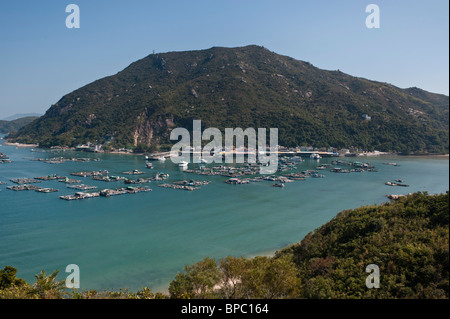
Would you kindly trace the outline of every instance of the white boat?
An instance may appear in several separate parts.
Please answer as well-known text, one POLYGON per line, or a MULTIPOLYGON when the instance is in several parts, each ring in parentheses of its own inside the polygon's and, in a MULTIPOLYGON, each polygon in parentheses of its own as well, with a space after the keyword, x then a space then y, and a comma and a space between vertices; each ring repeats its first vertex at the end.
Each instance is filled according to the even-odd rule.
POLYGON ((158 161, 165 162, 166 158, 163 156, 162 156, 158 158, 158 161))
POLYGON ((182 161, 180 162, 179 162, 178 166, 181 167, 187 167, 188 166, 188 162, 182 161))
POLYGON ((310 158, 313 159, 321 159, 321 157, 318 153, 314 153, 310 155, 310 158))

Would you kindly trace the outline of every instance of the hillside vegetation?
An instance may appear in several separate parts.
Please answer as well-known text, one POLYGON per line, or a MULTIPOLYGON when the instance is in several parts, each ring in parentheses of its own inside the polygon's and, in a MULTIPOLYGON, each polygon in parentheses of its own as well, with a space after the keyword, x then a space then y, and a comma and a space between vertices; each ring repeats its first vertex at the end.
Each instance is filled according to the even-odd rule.
POLYGON ((21 128, 30 123, 38 118, 39 117, 30 116, 32 117, 25 117, 14 120, 8 121, 0 120, 0 133, 5 133, 16 132, 21 128))
POLYGON ((194 265, 186 266, 184 273, 179 273, 170 285, 169 292, 173 298, 290 298, 324 299, 379 298, 387 299, 396 298, 449 298, 449 201, 448 193, 434 196, 417 193, 392 203, 369 206, 341 212, 332 220, 315 231, 308 234, 300 243, 292 245, 276 253, 274 257, 258 257, 251 259, 228 257, 217 262, 208 258, 194 265), (366 267, 372 264, 378 265, 380 272, 380 288, 368 289, 366 285, 366 267))
POLYGON ((449 152, 449 96, 430 93, 417 88, 401 89, 387 83, 382 83, 351 76, 342 72, 322 70, 308 63, 274 53, 262 47, 252 45, 238 48, 215 47, 206 50, 152 54, 132 64, 117 74, 98 80, 62 97, 58 102, 50 107, 44 116, 9 137, 11 141, 27 143, 38 143, 42 146, 65 145, 74 145, 87 142, 108 143, 112 146, 118 146, 143 149, 169 144, 169 132, 176 127, 192 128, 192 119, 201 119, 203 127, 230 128, 268 128, 275 127, 279 129, 279 144, 286 146, 346 147, 355 146, 370 150, 427 153, 449 152), (370 115, 371 120, 362 119, 364 114, 370 115))

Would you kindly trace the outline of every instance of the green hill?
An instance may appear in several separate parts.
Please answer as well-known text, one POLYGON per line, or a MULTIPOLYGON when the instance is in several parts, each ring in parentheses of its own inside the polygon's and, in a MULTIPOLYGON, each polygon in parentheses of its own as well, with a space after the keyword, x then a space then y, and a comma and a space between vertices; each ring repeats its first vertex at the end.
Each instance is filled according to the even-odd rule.
POLYGON ((334 219, 305 237, 301 242, 280 252, 277 256, 290 255, 303 277, 303 297, 310 298, 449 298, 449 197, 448 193, 434 196, 417 193, 389 204, 364 207, 339 213, 334 219), (368 275, 365 271, 365 267, 370 264, 377 264, 380 270, 380 289, 366 289, 365 279, 368 275))
POLYGON ((389 84, 354 77, 338 71, 321 70, 308 63, 274 53, 262 47, 252 45, 238 48, 213 47, 207 50, 152 54, 134 63, 115 75, 98 80, 64 96, 39 119, 9 137, 13 142, 38 143, 42 146, 61 145, 73 145, 90 141, 100 143, 111 142, 113 146, 142 147, 156 146, 169 143, 169 131, 175 127, 191 128, 193 119, 201 119, 203 127, 216 127, 222 130, 227 127, 279 128, 279 144, 287 146, 310 145, 321 147, 342 147, 357 146, 371 150, 410 152, 449 152, 449 96, 430 93, 416 88, 401 89, 389 84), (370 115, 371 120, 362 119, 364 114, 370 115))
POLYGON ((29 116, 31 117, 24 117, 9 121, 4 120, 0 120, 0 133, 4 133, 15 132, 26 125, 37 119, 39 117, 33 116, 29 116))

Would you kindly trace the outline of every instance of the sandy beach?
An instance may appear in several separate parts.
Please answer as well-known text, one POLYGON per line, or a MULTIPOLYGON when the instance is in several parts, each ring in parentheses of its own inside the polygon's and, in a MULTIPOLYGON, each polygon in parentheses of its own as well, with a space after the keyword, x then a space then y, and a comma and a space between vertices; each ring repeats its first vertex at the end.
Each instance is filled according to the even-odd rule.
POLYGON ((37 147, 40 145, 36 144, 26 144, 16 143, 12 143, 5 141, 4 145, 10 146, 23 147, 37 147))

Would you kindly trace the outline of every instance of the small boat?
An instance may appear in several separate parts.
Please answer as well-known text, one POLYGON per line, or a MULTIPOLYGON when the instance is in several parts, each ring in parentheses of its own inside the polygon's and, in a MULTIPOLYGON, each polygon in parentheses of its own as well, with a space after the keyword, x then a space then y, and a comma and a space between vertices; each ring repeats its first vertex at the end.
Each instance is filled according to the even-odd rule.
POLYGON ((182 161, 180 162, 179 162, 178 166, 181 167, 187 167, 188 166, 188 162, 182 161))
POLYGON ((385 165, 400 166, 399 164, 393 162, 390 162, 386 163, 382 163, 385 165))
POLYGON ((153 161, 158 160, 163 156, 153 155, 146 155, 145 158, 147 161, 153 161))
POLYGON ((158 161, 165 162, 166 160, 167 159, 163 156, 162 156, 158 158, 158 161))
POLYGON ((396 182, 386 182, 385 185, 392 186, 408 187, 409 187, 409 185, 396 182))
POLYGON ((152 169, 153 167, 152 163, 148 162, 147 161, 146 166, 147 168, 152 169))
POLYGON ((312 159, 317 159, 315 160, 321 159, 321 157, 318 153, 314 153, 310 155, 311 160, 312 159))
POLYGON ((281 188, 286 186, 282 183, 275 183, 275 184, 271 186, 276 187, 281 187, 281 188))

